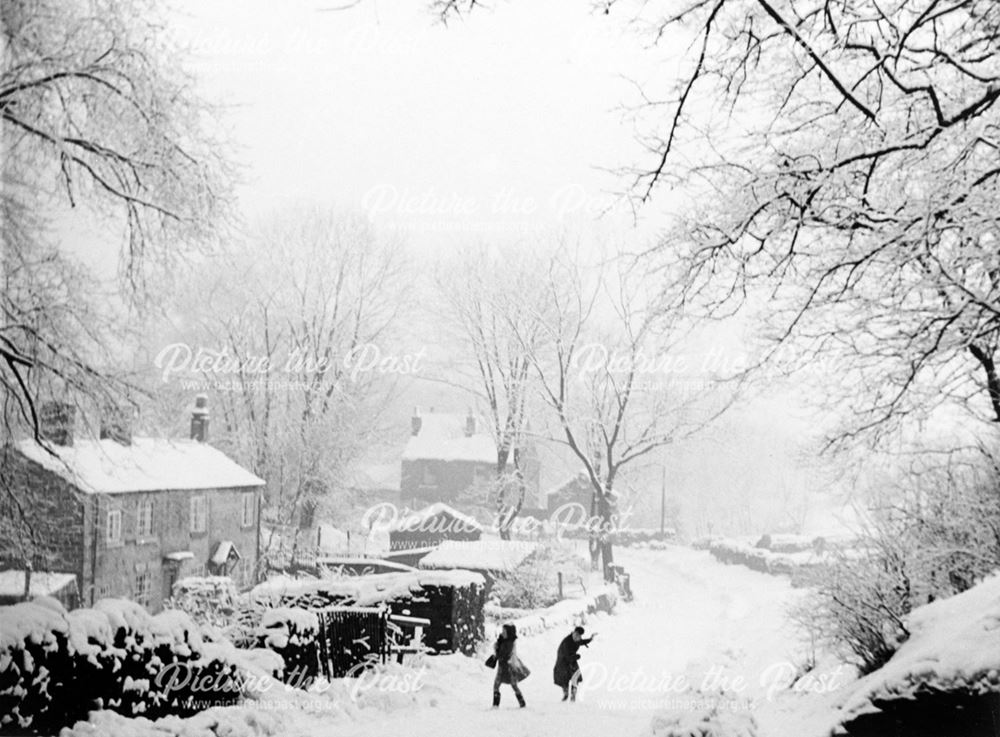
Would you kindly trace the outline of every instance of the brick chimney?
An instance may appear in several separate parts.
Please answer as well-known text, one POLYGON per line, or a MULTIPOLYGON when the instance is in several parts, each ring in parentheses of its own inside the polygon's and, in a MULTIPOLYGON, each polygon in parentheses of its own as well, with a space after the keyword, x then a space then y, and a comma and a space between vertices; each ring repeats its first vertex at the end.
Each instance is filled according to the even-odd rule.
POLYGON ((190 438, 199 442, 208 442, 209 422, 208 399, 206 394, 200 394, 196 396, 191 418, 190 438))
POLYGON ((467 413, 465 427, 465 437, 472 437, 476 432, 476 420, 470 407, 467 413))
POLYGON ((40 434, 43 439, 53 444, 63 446, 73 446, 76 407, 69 403, 51 400, 43 403, 40 408, 39 413, 40 434))
POLYGON ((411 420, 411 436, 418 436, 422 426, 422 420, 419 413, 419 408, 415 406, 411 420))
POLYGON ((132 440, 135 414, 131 407, 110 406, 103 410, 101 416, 99 435, 101 439, 110 439, 122 445, 132 445, 132 440))

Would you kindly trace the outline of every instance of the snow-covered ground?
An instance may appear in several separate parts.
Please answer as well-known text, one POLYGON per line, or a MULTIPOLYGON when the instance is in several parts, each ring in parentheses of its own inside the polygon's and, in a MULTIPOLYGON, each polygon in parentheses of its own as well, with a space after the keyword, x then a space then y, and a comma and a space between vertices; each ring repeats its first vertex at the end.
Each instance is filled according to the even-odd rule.
MULTIPOLYGON (((234 734, 330 735, 360 737, 389 734, 425 737, 457 734, 549 737, 595 735, 625 737, 652 734, 653 719, 715 704, 712 693, 727 692, 721 710, 742 715, 753 709, 758 715, 758 737, 813 737, 829 712, 800 708, 830 699, 829 693, 791 698, 786 689, 791 671, 802 662, 802 646, 784 615, 787 605, 803 595, 784 579, 717 562, 707 552, 675 547, 665 551, 619 549, 615 554, 631 573, 636 601, 620 605, 616 615, 597 615, 588 622, 588 630, 599 634, 590 647, 581 650, 585 677, 578 703, 563 703, 551 676, 558 642, 568 633, 562 627, 519 639, 520 656, 534 672, 522 685, 528 708, 519 710, 510 688, 504 685, 500 710, 491 710, 492 674, 480 661, 457 655, 427 659, 416 689, 402 695, 369 688, 355 704, 337 704, 346 694, 339 688, 313 700, 315 708, 302 710, 290 702, 305 701, 305 694, 290 697, 284 712, 277 695, 258 717, 257 729, 234 734)), ((214 717, 199 714, 203 728, 217 722, 214 717)))

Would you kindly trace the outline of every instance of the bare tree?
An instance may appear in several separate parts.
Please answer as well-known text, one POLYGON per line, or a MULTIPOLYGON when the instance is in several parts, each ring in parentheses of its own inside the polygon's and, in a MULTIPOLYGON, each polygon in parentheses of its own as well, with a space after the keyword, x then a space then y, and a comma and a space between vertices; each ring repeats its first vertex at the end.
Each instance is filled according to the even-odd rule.
MULTIPOLYGON (((869 0, 678 0, 632 5, 612 0, 594 6, 611 17, 626 13, 626 21, 655 43, 684 49, 668 89, 643 88, 636 115, 649 156, 647 165, 622 170, 636 204, 649 203, 663 188, 672 190, 676 225, 653 254, 682 264, 684 287, 675 302, 690 313, 719 318, 752 306, 769 315, 764 352, 752 367, 790 368, 836 362, 818 392, 853 410, 835 441, 860 437, 875 441, 909 417, 924 416, 943 402, 959 401, 992 422, 1000 422, 1000 380, 996 370, 1000 285, 996 219, 1000 65, 1000 9, 990 0, 892 0, 886 3, 869 0), (855 401, 861 386, 865 401, 855 401)), ((443 20, 474 9, 478 2, 432 2, 443 20)))
MULTIPOLYGON (((40 437, 38 398, 51 396, 86 410, 136 402, 137 384, 124 368, 114 348, 123 345, 122 306, 142 307, 148 275, 164 276, 179 256, 208 245, 226 211, 230 179, 222 147, 210 135, 208 106, 197 97, 156 11, 146 2, 126 0, 12 0, 0 6, 0 292, 0 392, 4 444, 20 432, 40 437), (121 289, 109 289, 56 239, 56 229, 73 207, 98 217, 110 238, 120 238, 121 289)), ((4 510, 4 537, 11 541, 16 528, 27 563, 43 540, 26 526, 22 511, 26 503, 10 483, 8 447, 0 461, 0 506, 4 510)))
POLYGON ((678 216, 678 228, 659 253, 673 252, 684 244, 684 306, 711 316, 730 314, 766 296, 769 324, 763 364, 795 354, 794 368, 820 361, 837 362, 821 392, 854 411, 838 438, 877 437, 910 415, 924 416, 942 401, 967 401, 1000 422, 1000 387, 995 366, 1000 288, 995 202, 998 195, 996 157, 1000 66, 996 56, 1000 13, 993 3, 914 0, 809 3, 760 0, 716 0, 668 3, 664 15, 649 19, 658 37, 697 33, 682 80, 665 101, 670 112, 650 142, 654 166, 633 172, 636 196, 646 202, 660 185, 684 184, 706 203, 678 216), (730 111, 718 130, 706 135, 701 127, 709 109, 730 111), (863 386, 865 401, 852 401, 863 386))
POLYGON ((500 253, 484 246, 464 251, 451 270, 443 270, 436 281, 446 306, 446 316, 458 330, 460 351, 468 356, 472 365, 471 376, 463 384, 486 408, 490 431, 497 449, 495 480, 490 489, 499 533, 502 539, 509 539, 511 528, 525 501, 524 456, 528 439, 528 402, 533 390, 530 354, 538 349, 542 332, 538 320, 537 289, 531 275, 537 264, 537 259, 522 256, 512 247, 500 253))
POLYGON ((380 239, 364 218, 332 211, 297 209, 263 222, 238 252, 206 267, 207 276, 196 284, 184 301, 193 328, 186 332, 187 340, 210 349, 221 358, 201 373, 206 389, 213 393, 217 420, 214 440, 268 481, 265 515, 273 530, 264 540, 264 554, 293 564, 300 555, 302 530, 310 527, 324 508, 343 496, 347 466, 358 457, 379 425, 380 416, 390 400, 397 375, 398 335, 393 331, 398 313, 406 308, 406 290, 401 279, 402 258, 393 244, 380 239))
POLYGON ((612 534, 619 521, 616 485, 622 473, 651 453, 695 431, 709 416, 695 411, 705 392, 701 386, 685 384, 685 377, 676 375, 665 359, 679 342, 681 321, 676 313, 667 317, 641 273, 618 260, 611 269, 581 266, 580 258, 563 250, 556 254, 541 275, 546 297, 543 311, 537 316, 543 339, 530 349, 527 340, 523 344, 537 377, 541 397, 552 413, 559 440, 565 444, 583 467, 593 489, 591 509, 592 526, 591 553, 595 568, 600 557, 607 576, 613 563, 612 534))

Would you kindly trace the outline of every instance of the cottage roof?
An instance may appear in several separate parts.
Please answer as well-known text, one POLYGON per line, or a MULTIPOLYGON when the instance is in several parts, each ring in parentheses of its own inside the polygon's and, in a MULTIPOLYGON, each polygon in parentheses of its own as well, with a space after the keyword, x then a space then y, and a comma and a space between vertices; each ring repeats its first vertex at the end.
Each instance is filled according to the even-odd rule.
POLYGON ((483 527, 476 519, 457 510, 446 504, 438 502, 404 516, 391 527, 391 531, 409 531, 442 532, 450 531, 465 532, 482 531, 483 527), (458 524, 435 522, 434 517, 449 517, 458 524))
POLYGON ((120 493, 138 491, 183 490, 262 486, 265 482, 210 445, 192 440, 135 437, 129 446, 110 440, 76 439, 73 446, 41 445, 32 439, 18 442, 17 448, 26 458, 59 475, 85 493, 120 493))
POLYGON ((445 540, 437 548, 419 560, 419 567, 429 569, 465 569, 479 571, 509 571, 514 569, 527 559, 538 547, 536 543, 520 541, 507 541, 493 539, 476 541, 461 541, 445 540))
POLYGON ((574 474, 564 479, 559 483, 549 488, 545 493, 546 497, 556 494, 568 492, 577 492, 581 487, 585 488, 589 488, 589 479, 586 473, 581 471, 574 474))
MULTIPOLYGON (((438 413, 428 413, 420 417, 421 425, 418 434, 410 437, 404 450, 403 460, 423 460, 468 461, 495 464, 497 460, 497 450, 493 436, 480 430, 469 436, 465 435, 467 416, 460 414, 438 413)), ((484 424, 477 418, 477 430, 484 424)))
POLYGON ((398 462, 387 464, 363 464, 355 468, 350 478, 350 486, 355 489, 371 491, 392 490, 398 491, 400 489, 401 469, 398 462))

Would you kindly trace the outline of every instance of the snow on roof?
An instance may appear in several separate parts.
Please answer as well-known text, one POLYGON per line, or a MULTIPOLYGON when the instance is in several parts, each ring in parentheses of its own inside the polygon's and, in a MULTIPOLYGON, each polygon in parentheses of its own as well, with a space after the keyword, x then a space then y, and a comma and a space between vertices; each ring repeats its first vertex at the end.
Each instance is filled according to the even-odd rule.
MULTIPOLYGON (((470 461, 497 464, 497 450, 493 437, 489 434, 479 431, 469 437, 465 436, 466 422, 466 415, 442 413, 429 413, 421 416, 421 427, 418 434, 409 438, 402 456, 403 460, 417 460, 470 461)), ((485 425, 477 418, 477 428, 481 428, 485 425)))
POLYGON ((73 446, 48 445, 44 447, 34 440, 23 440, 16 447, 26 457, 50 471, 59 475, 85 493, 107 493, 191 489, 206 489, 262 486, 265 482, 210 445, 192 440, 151 438, 134 438, 131 445, 123 445, 111 440, 76 439, 73 446))
POLYGON ((883 667, 860 679, 842 700, 842 721, 879 710, 871 702, 878 700, 912 699, 927 689, 947 691, 965 688, 978 692, 1000 692, 997 674, 1000 669, 1000 639, 997 634, 1000 623, 1000 575, 996 575, 969 590, 915 609, 906 620, 910 636, 883 667))
POLYGON ((404 598, 420 590, 424 586, 453 586, 484 585, 484 579, 480 574, 469 571, 418 571, 376 574, 333 580, 307 580, 278 576, 258 585, 251 592, 251 600, 285 600, 321 592, 349 599, 359 606, 372 606, 395 599, 404 598))
POLYGON ((463 532, 482 531, 483 527, 476 519, 457 510, 442 502, 438 502, 406 515, 394 523, 391 528, 392 531, 455 532, 463 532), (460 524, 456 525, 451 523, 437 523, 432 521, 437 515, 446 515, 451 517, 460 524))
POLYGON ((447 540, 419 561, 420 568, 439 569, 462 569, 496 571, 504 571, 513 570, 537 549, 537 544, 530 542, 495 540, 465 541, 455 541, 447 540))
POLYGON ((175 551, 164 555, 165 559, 173 561, 180 561, 192 559, 195 554, 191 551, 175 551))
POLYGON ((224 540, 219 542, 213 555, 211 561, 215 565, 220 566, 226 563, 231 555, 235 555, 238 559, 241 557, 235 547, 233 541, 228 540, 224 540))
POLYGON ((401 479, 401 465, 397 462, 389 464, 368 464, 358 466, 352 474, 350 484, 352 488, 367 490, 399 490, 401 479))
POLYGON ((562 480, 562 481, 546 490, 543 494, 547 497, 554 494, 568 490, 580 485, 589 485, 589 481, 585 472, 579 472, 562 480))
MULTIPOLYGON (((29 597, 33 598, 37 596, 49 596, 58 592, 71 585, 75 585, 76 579, 75 573, 32 572, 30 584, 29 597)), ((6 570, 0 572, 0 597, 20 597, 24 595, 25 575, 25 570, 6 570)))
POLYGON ((316 565, 328 568, 338 568, 348 566, 355 567, 376 566, 403 572, 415 571, 417 569, 411 566, 388 560, 381 558, 349 556, 325 556, 316 558, 316 565))

